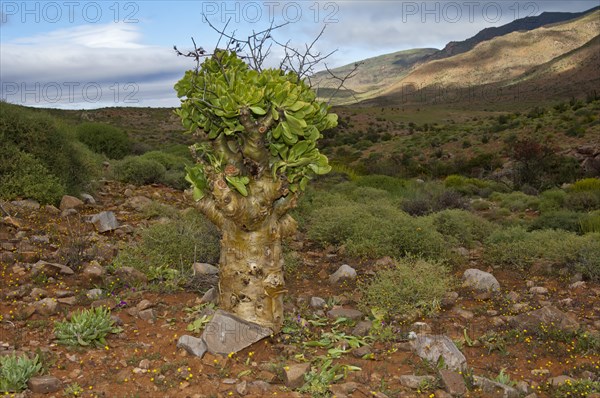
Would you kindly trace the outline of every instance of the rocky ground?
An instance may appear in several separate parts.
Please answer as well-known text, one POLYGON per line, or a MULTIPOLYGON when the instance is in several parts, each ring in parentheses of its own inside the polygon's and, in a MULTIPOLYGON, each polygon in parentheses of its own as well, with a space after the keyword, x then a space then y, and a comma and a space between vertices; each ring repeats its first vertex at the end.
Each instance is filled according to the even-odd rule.
MULTIPOLYGON (((321 252, 299 238, 290 245, 300 254, 302 266, 288 276, 287 319, 283 331, 230 355, 205 354, 199 359, 191 345, 201 332, 187 329, 191 322, 215 311, 201 291, 184 290, 166 294, 145 283, 147 277, 134 269, 111 270, 110 263, 121 247, 134 243, 137 231, 161 219, 149 217, 143 208, 154 200, 184 210, 192 202, 179 191, 157 186, 135 187, 105 181, 93 197, 64 198, 59 209, 26 200, 2 204, 0 282, 0 356, 15 352, 41 355, 45 375, 31 379, 28 391, 7 396, 158 397, 190 397, 265 396, 406 397, 421 396, 512 397, 587 396, 592 382, 600 382, 600 286, 571 275, 525 274, 512 271, 486 269, 478 260, 477 251, 464 251, 465 266, 455 271, 457 280, 464 282, 444 298, 438 316, 385 325, 375 316, 359 312, 357 281, 373 274, 391 260, 367 261, 347 258, 333 249, 321 252), (98 306, 109 307, 122 332, 109 336, 104 348, 70 348, 57 344, 53 332, 55 321, 62 321, 75 310, 98 306)), ((210 267, 196 265, 198 272, 211 272, 210 267)))

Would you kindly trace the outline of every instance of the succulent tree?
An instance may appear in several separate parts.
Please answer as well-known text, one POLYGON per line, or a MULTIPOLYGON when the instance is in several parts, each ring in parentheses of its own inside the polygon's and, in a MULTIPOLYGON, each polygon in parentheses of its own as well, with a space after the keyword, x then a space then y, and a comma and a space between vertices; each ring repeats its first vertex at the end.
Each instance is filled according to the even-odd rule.
POLYGON ((175 87, 182 106, 176 110, 187 130, 202 138, 191 147, 197 163, 187 169, 187 180, 191 183, 197 207, 218 227, 222 234, 221 243, 219 290, 219 306, 251 322, 279 331, 283 321, 283 296, 286 291, 283 268, 282 239, 295 231, 296 223, 288 213, 297 203, 298 198, 312 177, 330 172, 328 160, 317 148, 317 142, 322 136, 321 132, 337 125, 337 115, 329 112, 329 105, 317 100, 315 94, 298 73, 277 68, 269 69, 256 68, 232 50, 216 50, 193 70, 188 70, 175 87))

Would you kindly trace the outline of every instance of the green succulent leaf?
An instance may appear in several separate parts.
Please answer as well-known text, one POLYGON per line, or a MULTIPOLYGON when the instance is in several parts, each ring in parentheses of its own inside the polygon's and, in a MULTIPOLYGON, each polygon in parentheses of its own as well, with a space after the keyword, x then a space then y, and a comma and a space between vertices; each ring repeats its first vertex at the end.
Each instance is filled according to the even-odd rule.
POLYGON ((247 196, 248 194, 247 184, 251 181, 250 180, 249 178, 245 176, 226 176, 226 181, 230 184, 243 196, 247 196))
POLYGON ((257 115, 264 115, 268 112, 266 110, 260 107, 256 106, 251 106, 248 108, 252 111, 251 112, 257 115))

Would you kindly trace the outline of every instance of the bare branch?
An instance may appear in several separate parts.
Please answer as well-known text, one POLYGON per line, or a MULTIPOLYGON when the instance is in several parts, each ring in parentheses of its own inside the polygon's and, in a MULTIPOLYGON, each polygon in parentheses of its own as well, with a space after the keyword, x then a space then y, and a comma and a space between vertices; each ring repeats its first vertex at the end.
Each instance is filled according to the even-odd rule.
POLYGON ((352 90, 345 87, 345 82, 352 77, 356 76, 356 72, 363 63, 364 62, 358 62, 354 64, 353 69, 343 77, 340 77, 330 70, 326 63, 324 64, 327 71, 333 80, 338 80, 339 82, 338 86, 328 101, 330 104, 334 96, 338 93, 341 88, 345 88, 346 90, 350 91, 353 97, 357 102, 359 101, 354 94, 352 90))

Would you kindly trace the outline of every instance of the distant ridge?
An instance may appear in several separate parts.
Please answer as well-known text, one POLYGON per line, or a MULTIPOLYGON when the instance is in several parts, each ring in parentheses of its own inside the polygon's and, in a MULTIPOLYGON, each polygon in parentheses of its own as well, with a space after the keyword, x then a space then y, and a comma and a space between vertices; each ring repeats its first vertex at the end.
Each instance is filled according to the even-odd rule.
POLYGON ((463 41, 451 41, 441 50, 427 57, 427 61, 446 58, 470 51, 479 43, 490 40, 496 37, 519 31, 530 31, 546 25, 570 21, 600 9, 600 5, 589 10, 577 13, 559 12, 543 12, 541 15, 522 18, 501 26, 486 28, 479 32, 474 36, 463 41))

